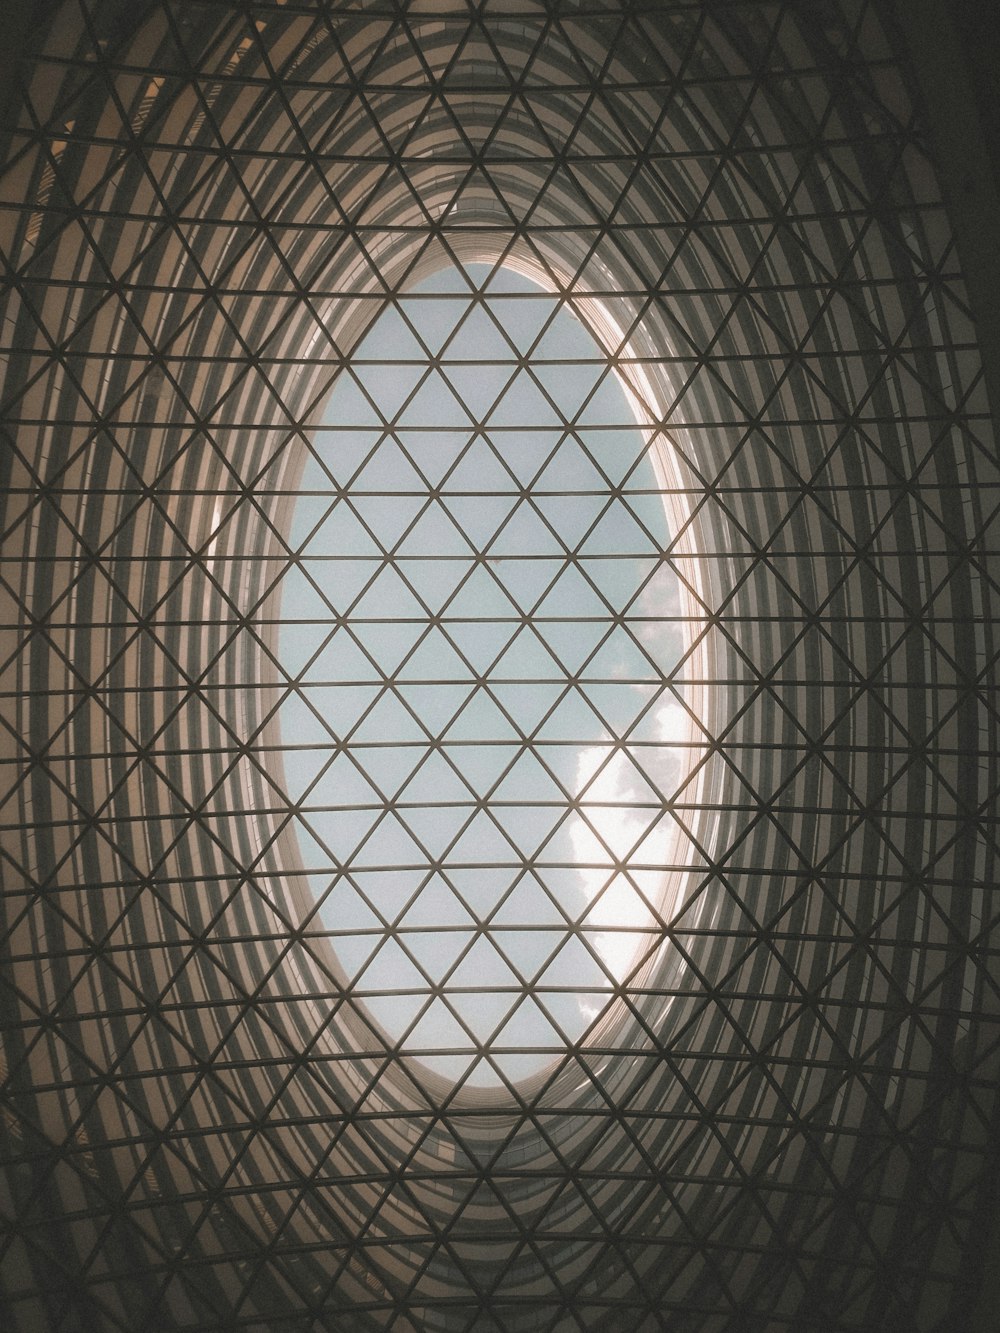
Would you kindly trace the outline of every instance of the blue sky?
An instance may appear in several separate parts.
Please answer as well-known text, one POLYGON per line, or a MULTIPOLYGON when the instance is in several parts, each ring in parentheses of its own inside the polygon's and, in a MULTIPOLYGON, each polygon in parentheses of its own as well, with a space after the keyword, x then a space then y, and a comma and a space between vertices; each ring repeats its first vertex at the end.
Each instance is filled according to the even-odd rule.
MULTIPOLYGON (((287 793, 305 807, 297 825, 300 847, 320 909, 313 925, 328 932, 357 997, 396 1040, 440 989, 403 1044, 440 1073, 459 1078, 484 1042, 507 1078, 519 1079, 545 1067, 567 1040, 578 1041, 609 1003, 609 992, 655 944, 665 865, 676 854, 676 827, 664 805, 679 780, 686 733, 680 707, 662 683, 682 652, 677 583, 660 556, 670 537, 645 439, 617 378, 589 330, 551 294, 512 270, 473 265, 429 278, 376 320, 331 395, 303 474, 288 541, 302 561, 284 577, 279 653, 283 668, 302 688, 281 706, 287 793)), ((468 1081, 489 1086, 499 1075, 483 1060, 468 1081)))

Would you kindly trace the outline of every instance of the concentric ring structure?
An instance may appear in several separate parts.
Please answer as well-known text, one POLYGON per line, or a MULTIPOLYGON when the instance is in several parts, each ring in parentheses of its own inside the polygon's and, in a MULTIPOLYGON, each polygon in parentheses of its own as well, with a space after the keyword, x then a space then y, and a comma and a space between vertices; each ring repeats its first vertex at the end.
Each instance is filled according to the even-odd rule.
POLYGON ((29 1333, 118 1330, 559 1331, 951 1330, 977 1327, 997 1172, 996 559, 998 467, 988 393, 998 382, 991 278, 975 228, 992 191, 946 5, 848 0, 595 0, 202 2, 69 0, 28 13, 5 132, 0 239, 3 291, 2 751, 3 1327, 29 1333), (658 919, 656 949, 619 989, 617 1018, 557 1052, 543 1073, 476 1088, 435 1075, 369 1018, 313 898, 282 761, 281 705, 300 688, 274 655, 290 512, 324 402, 374 319, 441 268, 507 260, 584 314, 625 382, 646 386, 673 535, 658 557, 685 587, 688 649, 658 687, 687 710, 698 757, 661 809, 683 833, 678 896, 658 919))

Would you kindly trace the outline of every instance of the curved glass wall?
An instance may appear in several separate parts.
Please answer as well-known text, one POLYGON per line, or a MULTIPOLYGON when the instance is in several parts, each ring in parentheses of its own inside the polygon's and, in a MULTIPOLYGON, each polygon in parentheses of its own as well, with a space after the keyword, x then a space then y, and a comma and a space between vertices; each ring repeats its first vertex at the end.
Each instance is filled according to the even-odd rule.
MULTIPOLYGON (((241 7, 78 0, 35 31, 3 156, 2 720, 4 1183, 3 1295, 15 1329, 502 1330, 802 1329, 818 1311, 831 1330, 962 1327, 979 1278, 970 1240, 986 1229, 996 1141, 995 830, 996 752, 993 542, 998 457, 969 299, 891 7, 855 0, 810 5, 506 4, 464 14, 436 4, 241 7), (551 775, 653 915, 623 982, 589 939, 613 1000, 608 1019, 543 1047, 520 1042, 463 1076, 447 1047, 376 1010, 391 988, 363 984, 333 896, 360 876, 363 852, 307 843, 314 805, 349 823, 352 805, 304 768, 301 708, 340 734, 284 639, 291 584, 315 557, 299 524, 317 495, 337 385, 365 382, 366 338, 400 320, 422 284, 486 264, 575 312, 621 385, 655 479, 648 507, 605 468, 609 493, 657 543, 666 585, 653 615, 679 625, 683 643, 660 658, 633 625, 654 742, 668 695, 690 719, 682 790, 643 773, 676 832, 675 850, 654 849, 657 899, 594 809, 618 780, 610 760, 586 786, 575 759, 551 775)), ((563 551, 576 550, 552 503, 574 498, 556 486, 533 492, 532 514, 563 551)), ((642 739, 602 698, 595 715, 633 763, 642 739)), ((530 561, 507 570, 476 537, 489 587, 509 597, 530 561)), ((391 544, 367 510, 386 478, 347 504, 378 549, 391 544)), ((410 924, 384 911, 378 937, 402 940, 410 924)), ((384 819, 408 801, 377 781, 384 819)), ((379 687, 397 669, 366 645, 379 687)), ((400 445, 370 396, 376 437, 400 445)), ((585 676, 587 699, 616 676, 585 676)))

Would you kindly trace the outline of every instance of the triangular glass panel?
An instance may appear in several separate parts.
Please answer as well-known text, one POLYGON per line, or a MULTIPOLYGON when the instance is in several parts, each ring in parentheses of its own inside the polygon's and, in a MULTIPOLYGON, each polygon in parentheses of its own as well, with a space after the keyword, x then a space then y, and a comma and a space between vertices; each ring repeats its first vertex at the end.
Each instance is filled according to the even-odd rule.
MULTIPOLYGON (((494 1052, 502 1050, 521 1051, 525 1048, 549 1047, 553 1057, 562 1051, 565 1043, 552 1026, 548 1018, 531 997, 526 995, 517 1007, 491 1044, 494 1052)), ((531 1057, 525 1056, 525 1062, 536 1063, 531 1057)))
POLYGON ((432 861, 439 861, 457 841, 465 827, 471 822, 474 808, 464 804, 456 806, 438 804, 432 805, 397 807, 397 817, 426 851, 432 861))
MULTIPOLYGON (((388 423, 396 419, 426 374, 426 365, 401 363, 390 366, 382 365, 352 365, 351 372, 363 391, 362 398, 366 393, 377 406, 376 418, 388 423)), ((329 412, 334 419, 346 425, 367 424, 367 418, 356 424, 347 414, 340 400, 330 405, 329 412)))
MULTIPOLYGON (((444 1058, 435 1053, 451 1050, 459 1052, 469 1051, 471 1047, 470 1037, 465 1028, 458 1022, 450 1008, 441 999, 435 999, 408 1035, 403 1045, 403 1049, 420 1055, 432 1069, 439 1069, 444 1058), (426 1059, 428 1055, 437 1057, 431 1060, 426 1059)), ((465 1069, 469 1062, 468 1054, 452 1058, 444 1067, 452 1078, 457 1076, 457 1068, 465 1069)))
POLYGON ((477 419, 475 414, 457 391, 452 389, 443 375, 435 372, 428 376, 400 416, 400 426, 413 428, 464 429, 471 427, 477 419))
POLYGON ((517 504, 509 518, 491 544, 489 550, 492 558, 517 558, 547 556, 555 557, 565 553, 564 547, 530 503, 524 501, 517 504))
POLYGON ((397 943, 392 938, 383 938, 382 944, 356 982, 357 989, 362 992, 366 990, 383 991, 420 991, 426 987, 425 979, 397 943))
POLYGON ((400 926, 407 929, 470 926, 475 925, 475 919, 461 900, 439 874, 435 874, 421 887, 412 904, 400 920, 400 926))
MULTIPOLYGON (((522 987, 506 960, 489 939, 481 935, 448 980, 454 988, 466 988, 476 991, 490 991, 500 988, 510 991, 520 992, 522 987)), ((501 1001, 504 1011, 509 1010, 515 1001, 511 994, 501 1001)))
POLYGON ((335 740, 335 732, 331 729, 316 728, 317 711, 315 702, 302 690, 289 690, 275 710, 285 744, 292 750, 314 745, 329 748, 335 740))
POLYGON ((563 436, 563 431, 559 429, 535 428, 491 428, 488 435, 494 447, 514 474, 520 484, 526 486, 533 483, 563 436))
POLYGON ((553 989, 544 989, 536 991, 534 997, 540 1008, 549 1018, 555 1030, 563 1032, 567 1040, 576 1041, 584 1034, 608 1004, 608 997, 593 991, 563 992, 553 989))
MULTIPOLYGON (((556 299, 538 290, 534 285, 523 280, 523 295, 496 295, 497 290, 508 290, 512 284, 490 284, 489 291, 488 307, 494 319, 503 329, 520 355, 526 355, 538 338, 544 326, 551 318, 556 306, 556 299)), ((559 354, 562 359, 572 354, 561 348, 559 354)), ((541 350, 535 350, 533 357, 541 357, 541 350)), ((508 270, 500 269, 501 275, 508 270)))
POLYGON ((651 469, 646 473, 643 463, 648 449, 641 433, 634 429, 627 429, 618 424, 612 428, 589 428, 577 425, 574 431, 574 436, 585 453, 592 459, 594 464, 608 479, 612 486, 620 486, 629 478, 637 476, 642 468, 640 485, 654 485, 651 469))
POLYGON ((322 821, 313 816, 310 820, 299 814, 293 822, 303 865, 305 872, 319 874, 329 874, 332 868, 331 854, 327 840, 323 836, 318 836, 313 826, 322 821))
MULTIPOLYGON (((564 863, 576 863, 590 879, 589 871, 602 872, 614 864, 613 854, 597 834, 586 816, 586 812, 580 813, 573 811, 561 823, 544 848, 544 859, 564 863)), ((603 879, 598 878, 598 882, 603 884, 603 879)))
POLYGON ((609 631, 604 617, 592 621, 576 620, 559 621, 547 619, 544 623, 544 635, 548 646, 568 676, 576 676, 609 631))
POLYGON ((519 850, 526 861, 530 861, 538 851, 552 836, 554 829, 566 816, 565 806, 561 804, 557 806, 498 803, 491 806, 493 819, 500 825, 510 843, 519 850))
POLYGON ((532 377, 522 371, 516 377, 488 418, 490 428, 511 427, 536 427, 556 426, 560 424, 559 414, 542 392, 532 377))
POLYGON ((535 496, 535 505, 544 518, 557 532, 564 546, 571 551, 576 550, 597 522, 607 503, 606 497, 598 494, 566 495, 542 495, 535 496))
MULTIPOLYGON (((471 420, 479 424, 486 419, 494 405, 505 391, 514 369, 508 365, 477 362, 473 364, 461 364, 447 365, 442 376, 451 386, 450 390, 471 420)), ((490 489, 481 482, 475 489, 484 490, 490 489)), ((455 355, 456 343, 451 351, 455 355)), ((450 424, 443 419, 441 424, 450 424)))
MULTIPOLYGON (((363 557, 377 557, 380 553, 379 547, 354 510, 346 503, 338 502, 331 505, 326 503, 322 522, 311 532, 303 532, 302 554, 304 565, 312 571, 317 570, 319 558, 335 556, 346 556, 355 559, 363 557)), ((321 586, 326 581, 319 579, 321 586)))
POLYGON ((425 625, 416 618, 411 622, 380 621, 376 622, 355 622, 354 628, 355 636, 375 661, 379 669, 389 676, 393 676, 425 630, 425 625))
MULTIPOLYGON (((407 1031, 427 1004, 427 995, 419 993, 402 993, 364 996, 363 1010, 358 1006, 362 1016, 366 1010, 372 1017, 390 1036, 390 1040, 398 1040, 398 1035, 407 1031)), ((379 1099, 376 1103, 376 1107, 383 1105, 379 1099)))
POLYGON ((352 496, 350 503, 365 526, 369 529, 378 545, 388 552, 395 547, 427 503, 426 497, 407 494, 389 497, 379 494, 358 494, 352 496))
POLYGON ((499 866, 507 864, 518 865, 522 858, 490 817, 480 810, 463 833, 451 853, 451 859, 457 866, 499 866))
MULTIPOLYGON (((425 569, 425 583, 430 583, 447 560, 460 562, 457 569, 459 575, 463 573, 475 549, 474 545, 439 501, 432 501, 424 510, 413 527, 398 548, 400 557, 434 559, 436 563, 429 569, 425 569)), ((439 576, 446 582, 456 571, 452 568, 439 576)))
POLYGON ((466 803, 472 801, 472 794, 462 778, 448 762, 440 750, 435 749, 428 752, 400 793, 400 799, 406 803, 415 803, 427 799, 429 793, 433 794, 435 801, 443 803, 466 803))
MULTIPOLYGON (((443 216, 451 227, 467 226, 477 228, 485 209, 495 215, 506 216, 513 222, 506 193, 494 181, 487 170, 479 170, 468 175, 453 198, 443 216)), ((492 50, 484 50, 482 54, 484 75, 487 70, 500 72, 492 50)), ((489 82, 494 82, 488 73, 489 82)))
POLYGON ((334 622, 329 608, 321 594, 300 574, 294 572, 286 578, 282 593, 282 621, 279 644, 279 657, 283 671, 290 677, 296 677, 323 647, 334 631, 334 622))
MULTIPOLYGON (((284 773, 284 784, 287 797, 293 802, 300 801, 306 789, 312 785, 321 769, 329 760, 329 747, 316 741, 296 746, 289 740, 282 745, 281 755, 284 773)), ((290 715, 287 723, 283 707, 280 713, 284 736, 291 738, 299 732, 293 728, 290 715)), ((305 708, 304 704, 293 696, 291 701, 300 709, 305 708)))
POLYGON ((369 708, 383 686, 375 683, 351 684, 344 683, 326 685, 311 682, 301 690, 303 706, 309 711, 300 711, 291 707, 293 699, 298 696, 292 696, 282 705, 281 718, 282 728, 291 727, 285 734, 301 738, 300 743, 317 742, 329 747, 332 742, 347 735, 353 730, 362 714, 369 708))
POLYGON ((460 529, 474 547, 480 551, 485 550, 518 502, 515 496, 505 494, 497 495, 480 495, 470 496, 450 494, 443 498, 442 502, 460 529))
POLYGON ((446 631, 458 651, 470 664, 475 672, 481 675, 486 673, 504 650, 516 631, 516 623, 512 616, 511 621, 473 621, 447 620, 446 631))
POLYGON ((491 694, 480 688, 474 692, 447 731, 447 741, 451 744, 460 741, 473 741, 483 743, 494 741, 512 741, 518 738, 517 729, 500 709, 491 694))
POLYGON ((553 617, 562 620, 597 620, 606 632, 609 613, 608 607, 576 565, 568 564, 561 571, 559 576, 537 608, 538 617, 553 617))
MULTIPOLYGON (((393 813, 387 812, 372 831, 354 858, 354 863, 361 867, 390 867, 419 866, 425 863, 426 857, 393 813)), ((358 758, 365 754, 361 751, 358 758)))
POLYGON ((392 745, 357 746, 352 750, 353 757, 377 789, 384 793, 387 799, 394 797, 404 783, 408 781, 425 752, 425 746, 405 746, 396 744, 392 745))
POLYGON ((434 737, 442 736, 454 718, 461 710, 474 688, 471 684, 461 685, 453 682, 435 683, 421 683, 398 685, 398 693, 407 704, 428 734, 434 737))
MULTIPOLYGON (((491 927, 502 926, 508 927, 523 926, 541 927, 546 926, 565 928, 565 919, 534 873, 529 872, 521 876, 513 890, 506 898, 491 920, 491 927)), ((556 938, 549 932, 544 932, 551 948, 555 946, 556 938)))
POLYGON ((368 459, 359 473, 352 481, 351 494, 355 496, 369 492, 380 495, 389 492, 406 492, 424 495, 426 490, 425 484, 396 438, 390 437, 384 438, 368 459))
POLYGON ((575 689, 566 694, 539 730, 539 738, 543 740, 579 742, 585 740, 596 742, 607 734, 607 729, 603 721, 590 705, 579 689, 575 689))
MULTIPOLYGON (((661 815, 637 844, 630 858, 639 866, 667 866, 680 862, 686 863, 691 857, 688 845, 689 835, 686 831, 685 812, 682 808, 661 815)), ((647 895, 651 902, 657 902, 660 894, 651 888, 647 895)), ((645 885, 639 873, 633 871, 633 877, 645 891, 645 885)), ((659 885, 654 885, 655 890, 659 890, 659 885)))
MULTIPOLYGON (((617 626, 589 661, 584 674, 586 679, 626 680, 635 683, 645 680, 659 680, 659 673, 636 644, 634 635, 639 634, 645 639, 647 626, 637 626, 631 634, 621 626, 617 626)), ((652 634, 659 633, 660 626, 654 625, 649 627, 652 634)))
MULTIPOLYGON (((621 503, 626 506, 632 517, 645 534, 647 540, 661 553, 665 551, 670 541, 670 531, 666 509, 660 494, 651 493, 645 488, 638 494, 638 487, 629 486, 622 498, 621 503)), ((634 475, 631 481, 636 481, 634 475)))
MULTIPOLYGON (((427 240, 419 243, 419 247, 413 255, 412 271, 420 268, 429 274, 410 290, 411 295, 427 296, 463 294, 467 299, 473 295, 474 284, 470 278, 467 268, 457 263, 449 245, 450 239, 444 231, 430 236, 427 240)), ((434 186, 435 178, 440 179, 440 168, 428 162, 424 178, 439 201, 447 197, 446 190, 434 186)))
POLYGON ((356 379, 348 372, 342 372, 337 381, 334 392, 336 400, 331 406, 329 416, 331 421, 336 423, 337 432, 350 428, 359 428, 379 426, 385 415, 384 408, 381 414, 377 411, 368 395, 364 393, 356 379))
POLYGON ((554 707, 566 687, 559 682, 546 682, 496 681, 491 688, 492 697, 501 707, 518 731, 526 735, 531 735, 545 717, 554 707))
POLYGON ((478 796, 487 796, 513 761, 518 751, 517 745, 461 743, 457 744, 445 744, 444 750, 478 796))
POLYGON ((430 431, 413 428, 402 428, 395 433, 402 448, 431 486, 438 486, 463 452, 470 438, 470 432, 466 429, 436 430, 430 431))
POLYGON ((437 356, 445 343, 451 336, 458 321, 467 311, 469 302, 463 297, 435 295, 428 293, 422 294, 419 286, 401 299, 400 306, 406 317, 432 356, 437 356))
POLYGON ((596 426, 622 428, 625 423, 630 423, 634 419, 625 402, 621 385, 614 373, 608 371, 579 416, 579 425, 583 428, 596 426))
POLYGON ((623 558, 620 554, 612 553, 603 555, 588 554, 585 563, 587 577, 591 580, 614 611, 619 612, 627 610, 635 600, 644 580, 657 563, 653 556, 641 559, 623 558))
POLYGON ((533 353, 532 361, 563 363, 575 361, 593 361, 600 356, 602 371, 606 362, 594 337, 579 319, 572 305, 563 302, 556 318, 552 321, 533 353))
POLYGON ((452 357, 459 356, 490 364, 508 364, 512 368, 517 358, 517 354, 482 304, 476 305, 468 313, 456 330, 452 341, 447 348, 447 356, 452 357))
POLYGON ((396 868, 371 870, 353 869, 350 878, 358 891, 371 906, 374 912, 384 918, 391 926, 395 926, 419 898, 428 878, 425 866, 407 869, 396 868))
POLYGON ((342 880, 335 884, 320 908, 320 924, 328 930, 338 932, 331 940, 337 960, 346 974, 348 982, 352 983, 367 965, 375 951, 384 940, 384 930, 377 917, 349 884, 342 880))
POLYGON ((444 923, 436 923, 434 929, 412 931, 404 930, 400 932, 400 940, 403 946, 417 961, 435 983, 439 983, 452 968, 464 950, 468 948, 473 938, 472 931, 456 929, 444 923))
MULTIPOLYGON (((315 609, 317 622, 332 618, 331 613, 341 614, 348 611, 366 586, 374 577, 381 563, 381 558, 352 559, 334 555, 302 560, 302 572, 291 569, 283 581, 281 609, 283 619, 282 644, 285 636, 284 617, 292 621, 303 619, 310 608, 315 609), (315 591, 320 600, 318 604, 304 589, 310 582, 316 585, 315 591), (302 596, 302 612, 298 610, 302 596)), ((303 627, 288 626, 289 639, 303 627)))
POLYGON ((393 566, 385 564, 353 607, 352 615, 362 622, 371 619, 409 619, 423 620, 425 614, 424 609, 393 566))
MULTIPOLYGON (((312 535, 336 506, 337 498, 323 477, 323 487, 303 487, 296 502, 294 520, 288 535, 288 544, 291 554, 305 552, 312 535)), ((212 550, 217 539, 225 530, 227 520, 220 515, 217 523, 213 512, 213 537, 209 549, 212 550)))
POLYGON ((487 922, 522 871, 518 867, 493 864, 467 867, 453 867, 449 869, 447 879, 457 895, 478 922, 487 922))
POLYGON ((488 568, 479 563, 447 606, 447 615, 450 633, 452 620, 471 620, 479 621, 489 618, 496 620, 515 620, 519 610, 510 599, 503 587, 502 572, 492 564, 488 568))
POLYGON ((411 558, 400 558, 395 565, 404 579, 432 615, 439 613, 452 597, 463 579, 467 576, 472 564, 469 557, 441 559, 430 556, 415 555, 411 558))
POLYGON ((433 682, 448 681, 473 683, 473 673, 442 630, 436 627, 425 633, 418 645, 399 670, 398 678, 403 681, 422 681, 433 682))
POLYGON ((566 795, 532 750, 525 750, 492 793, 497 801, 519 800, 524 801, 562 803, 566 802, 566 795))
POLYGON ((309 792, 308 802, 311 807, 327 805, 343 807, 356 806, 369 806, 381 810, 382 799, 374 790, 346 752, 337 753, 330 762, 328 753, 319 752, 328 765, 309 792))
MULTIPOLYGON (((594 391, 604 367, 603 359, 596 365, 594 359, 596 349, 592 348, 590 353, 591 361, 584 363, 562 362, 551 364, 538 364, 533 366, 532 372, 545 396, 553 403, 561 418, 570 421, 578 416, 594 391)), ((629 420, 628 410, 623 401, 617 421, 623 424, 629 420)))
POLYGON ((575 988, 579 991, 602 991, 611 988, 612 984, 593 955, 577 937, 571 935, 564 946, 542 974, 539 980, 540 987, 575 988))
POLYGON ((563 683, 564 674, 557 665, 540 636, 540 632, 526 625, 518 633, 495 664, 491 674, 495 680, 527 681, 540 680, 555 680, 563 683))
POLYGON ((352 735, 352 742, 357 744, 421 742, 427 733, 410 711, 393 692, 386 691, 369 710, 352 735))
POLYGON ((530 559, 520 559, 514 555, 496 555, 488 556, 489 564, 509 596, 516 604, 519 610, 526 613, 532 612, 565 563, 562 557, 538 557, 530 559))
POLYGON ((597 713, 615 735, 622 736, 628 732, 640 714, 656 696, 660 687, 654 684, 646 684, 633 681, 625 681, 621 683, 589 682, 580 687, 597 713))
POLYGON ((643 557, 660 554, 660 547, 637 521, 627 503, 617 499, 604 513, 583 545, 582 552, 588 556, 603 556, 621 559, 626 556, 643 557))
POLYGON ((390 307, 381 314, 353 352, 352 359, 355 363, 368 360, 383 364, 400 360, 410 360, 426 362, 426 354, 411 329, 397 309, 390 307))
POLYGON ((468 448, 448 478, 443 489, 447 491, 472 493, 483 492, 490 494, 517 491, 518 483, 502 464, 495 448, 488 443, 485 436, 477 434, 470 443, 468 448))
POLYGON ((587 452, 576 438, 569 436, 559 445, 535 483, 535 489, 540 492, 551 492, 555 495, 561 495, 567 492, 589 493, 600 499, 603 508, 609 498, 608 481, 587 452))

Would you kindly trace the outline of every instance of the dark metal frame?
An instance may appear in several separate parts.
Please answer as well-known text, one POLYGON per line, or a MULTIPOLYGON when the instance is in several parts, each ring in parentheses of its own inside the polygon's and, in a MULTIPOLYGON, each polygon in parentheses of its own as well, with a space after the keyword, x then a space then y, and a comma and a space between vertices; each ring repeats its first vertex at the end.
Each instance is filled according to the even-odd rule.
POLYGON ((469 4, 190 4, 68 0, 36 38, 0 175, 4 448, 0 652, 5 1227, 2 1290, 13 1329, 648 1330, 950 1328, 978 1282, 968 1243, 988 1217, 997 1125, 995 552, 1000 496, 996 443, 965 286, 894 24, 871 0, 469 4), (647 368, 686 523, 660 558, 687 587, 690 648, 662 688, 692 711, 703 737, 687 792, 663 794, 692 844, 682 901, 662 926, 663 953, 619 995, 628 1019, 567 1050, 544 1075, 482 1092, 432 1076, 370 1021, 331 949, 289 833, 300 812, 279 771, 281 701, 301 687, 274 654, 280 576, 303 557, 283 536, 322 404, 381 310, 399 310, 420 275, 481 258, 531 260, 567 306, 602 300, 624 334, 610 359, 647 368))

